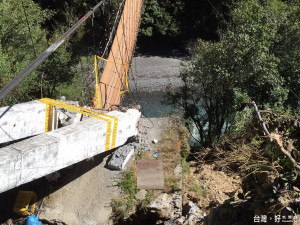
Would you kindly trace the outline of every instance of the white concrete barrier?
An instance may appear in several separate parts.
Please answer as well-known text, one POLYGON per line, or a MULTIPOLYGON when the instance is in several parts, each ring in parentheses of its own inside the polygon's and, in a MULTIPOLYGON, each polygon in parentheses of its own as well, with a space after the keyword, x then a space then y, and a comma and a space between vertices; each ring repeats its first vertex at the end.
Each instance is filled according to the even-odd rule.
MULTIPOLYGON (((90 118, 77 124, 75 124, 42 134, 36 136, 0 149, 0 193, 36 179, 93 156, 105 151, 107 122, 99 120, 95 118, 90 118)), ((123 145, 129 137, 137 135, 137 123, 141 114, 138 110, 133 109, 129 109, 126 113, 114 111, 107 114, 118 118, 118 126, 116 140, 116 147, 123 145)), ((113 134, 113 125, 111 132, 113 134)))
POLYGON ((45 129, 45 116, 46 114, 45 109, 46 109, 45 104, 38 101, 32 101, 30 102, 22 103, 11 106, 3 107, 0 108, 0 143, 4 143, 6 142, 13 141, 31 136, 43 133, 45 129))

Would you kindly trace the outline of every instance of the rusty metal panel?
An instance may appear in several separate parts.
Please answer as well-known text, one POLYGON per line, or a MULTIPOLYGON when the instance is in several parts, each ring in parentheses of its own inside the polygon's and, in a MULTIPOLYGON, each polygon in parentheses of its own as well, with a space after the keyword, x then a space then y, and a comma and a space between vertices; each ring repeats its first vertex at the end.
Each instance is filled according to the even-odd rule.
POLYGON ((163 162, 159 160, 137 160, 137 187, 141 189, 163 189, 164 187, 164 175, 163 162))

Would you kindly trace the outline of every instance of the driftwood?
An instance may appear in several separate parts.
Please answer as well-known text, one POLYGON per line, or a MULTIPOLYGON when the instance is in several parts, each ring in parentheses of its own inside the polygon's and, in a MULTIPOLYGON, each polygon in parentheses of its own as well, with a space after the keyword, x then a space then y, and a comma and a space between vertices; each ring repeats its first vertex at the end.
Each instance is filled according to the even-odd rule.
POLYGON ((285 150, 284 146, 283 145, 282 136, 278 134, 272 133, 270 134, 261 116, 257 106, 255 102, 253 100, 251 103, 253 106, 257 115, 259 121, 264 131, 267 135, 267 136, 272 143, 273 139, 275 140, 282 153, 289 158, 294 165, 299 171, 300 169, 300 164, 296 162, 296 161, 292 156, 288 150, 285 150))

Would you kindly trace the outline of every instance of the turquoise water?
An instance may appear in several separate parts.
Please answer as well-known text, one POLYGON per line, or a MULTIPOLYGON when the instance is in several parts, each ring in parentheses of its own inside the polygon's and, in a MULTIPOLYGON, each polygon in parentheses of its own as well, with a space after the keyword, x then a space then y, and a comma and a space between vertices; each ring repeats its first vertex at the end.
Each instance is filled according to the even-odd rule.
MULTIPOLYGON (((126 94, 125 98, 123 99, 122 104, 125 107, 132 105, 136 106, 137 104, 141 106, 141 110, 144 116, 148 117, 149 118, 154 118, 167 116, 173 114, 179 116, 183 114, 175 110, 169 105, 162 104, 164 92, 150 92, 152 93, 147 92, 137 93, 133 92, 133 93, 126 94)), ((190 135, 189 142, 191 146, 197 146, 200 144, 191 136, 190 135)), ((199 138, 199 133, 195 126, 191 134, 196 138, 199 138)))
POLYGON ((173 110, 172 106, 168 105, 164 105, 162 102, 163 98, 163 92, 134 92, 126 94, 126 95, 122 102, 122 106, 127 106, 131 104, 136 105, 136 104, 141 105, 141 110, 144 115, 149 118, 163 117, 168 115, 173 114, 179 115, 179 113, 173 110))

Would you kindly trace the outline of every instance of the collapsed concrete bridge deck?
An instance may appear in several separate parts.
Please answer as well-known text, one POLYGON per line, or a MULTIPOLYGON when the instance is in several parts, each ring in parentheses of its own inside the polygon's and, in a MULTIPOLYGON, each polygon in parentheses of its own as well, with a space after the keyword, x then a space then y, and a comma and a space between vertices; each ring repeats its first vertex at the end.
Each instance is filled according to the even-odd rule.
MULTIPOLYGON (((107 122, 93 118, 89 118, 78 123, 45 133, 43 133, 45 124, 46 105, 37 101, 19 104, 12 107, 8 107, 0 108, 0 138, 0 142, 9 141, 34 135, 34 136, 10 145, 6 147, 0 148, 0 193, 54 172, 78 162, 96 155, 105 151, 107 128, 107 122)), ((106 114, 119 118, 118 119, 117 133, 115 147, 121 146, 126 142, 128 138, 137 134, 137 123, 141 114, 138 110, 130 109, 126 112, 113 111, 106 114)), ((113 133, 113 126, 111 133, 113 133)))

